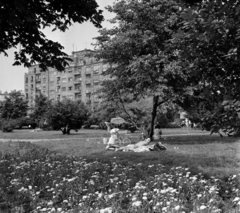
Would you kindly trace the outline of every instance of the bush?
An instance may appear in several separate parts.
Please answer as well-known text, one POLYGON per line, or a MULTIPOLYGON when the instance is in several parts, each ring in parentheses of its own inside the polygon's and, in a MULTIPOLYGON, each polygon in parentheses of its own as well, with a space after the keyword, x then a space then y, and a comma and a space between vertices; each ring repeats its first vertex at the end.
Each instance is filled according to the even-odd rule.
POLYGON ((13 132, 14 126, 14 121, 5 121, 3 122, 2 122, 1 126, 2 132, 13 132))

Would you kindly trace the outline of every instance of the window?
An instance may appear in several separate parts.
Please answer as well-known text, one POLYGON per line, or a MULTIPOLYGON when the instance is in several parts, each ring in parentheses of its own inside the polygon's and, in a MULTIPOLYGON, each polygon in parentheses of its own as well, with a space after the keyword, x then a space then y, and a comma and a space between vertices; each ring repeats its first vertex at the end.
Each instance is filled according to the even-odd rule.
POLYGON ((34 68, 34 73, 36 73, 36 68, 34 68))
POLYGON ((54 95, 54 90, 51 90, 50 93, 52 95, 54 95))
POLYGON ((60 86, 58 86, 57 89, 57 93, 61 92, 60 91, 60 86))
POLYGON ((63 101, 65 98, 66 100, 66 96, 62 96, 63 101))
POLYGON ((72 91, 72 86, 71 86, 67 88, 69 89, 67 90, 72 91))
POLYGON ((66 87, 62 87, 62 91, 66 91, 66 87))
POLYGON ((66 78, 62 78, 62 82, 65 83, 63 82, 67 82, 66 78))
POLYGON ((100 66, 98 65, 96 66, 94 66, 94 71, 93 72, 94 74, 98 74, 99 72, 100 66))
POLYGON ((72 69, 67 71, 69 72, 67 73, 72 73, 72 69))
POLYGON ((54 86, 54 81, 51 81, 50 84, 50 86, 54 86))
POLYGON ((105 72, 108 68, 108 64, 103 64, 103 72, 105 72))
POLYGON ((27 85, 28 81, 28 77, 25 78, 25 82, 27 85))
POLYGON ((46 83, 46 78, 43 78, 43 83, 46 83))
POLYGON ((73 95, 69 95, 68 98, 69 99, 73 100, 73 95))
POLYGON ((46 89, 46 86, 43 86, 43 91, 47 90, 46 89))
POLYGON ((73 80, 72 76, 71 78, 70 76, 68 79, 69 82, 72 82, 73 80))

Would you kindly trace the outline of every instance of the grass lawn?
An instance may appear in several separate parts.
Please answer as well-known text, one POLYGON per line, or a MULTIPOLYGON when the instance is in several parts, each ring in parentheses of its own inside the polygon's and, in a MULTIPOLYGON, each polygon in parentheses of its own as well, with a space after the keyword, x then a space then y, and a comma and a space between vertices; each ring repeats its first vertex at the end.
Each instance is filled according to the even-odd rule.
POLYGON ((223 178, 231 175, 240 173, 240 143, 239 139, 226 137, 222 138, 216 135, 212 136, 207 135, 187 136, 166 136, 163 142, 167 147, 167 151, 140 153, 126 153, 109 151, 105 151, 106 144, 104 145, 101 138, 92 138, 88 139, 84 138, 80 139, 75 139, 56 141, 44 141, 34 143, 40 146, 66 155, 71 155, 85 158, 91 160, 97 159, 104 162, 111 161, 112 158, 117 157, 117 162, 124 164, 134 164, 138 163, 149 164, 162 164, 169 167, 176 166, 183 166, 190 167, 193 172, 202 172, 208 176, 215 176, 219 178, 223 178))
MULTIPOLYGON (((128 164, 144 163, 145 164, 156 164, 160 163, 169 167, 176 166, 183 166, 190 167, 192 171, 201 172, 208 176, 215 176, 221 178, 234 174, 240 173, 240 143, 238 138, 226 137, 221 138, 217 135, 210 135, 205 132, 198 130, 176 129, 163 129, 163 138, 162 142, 167 146, 167 151, 143 153, 118 153, 111 151, 105 151, 106 145, 103 144, 103 137, 108 137, 108 133, 104 130, 90 130, 82 129, 77 132, 73 131, 71 135, 62 135, 61 131, 52 131, 30 132, 30 130, 16 130, 12 133, 0 133, 0 138, 11 139, 24 139, 28 140, 33 139, 44 139, 44 141, 33 142, 42 147, 67 155, 82 157, 92 160, 98 159, 104 162, 111 161, 112 157, 117 157, 119 163, 128 164)), ((138 132, 130 135, 133 142, 138 142, 138 132)))

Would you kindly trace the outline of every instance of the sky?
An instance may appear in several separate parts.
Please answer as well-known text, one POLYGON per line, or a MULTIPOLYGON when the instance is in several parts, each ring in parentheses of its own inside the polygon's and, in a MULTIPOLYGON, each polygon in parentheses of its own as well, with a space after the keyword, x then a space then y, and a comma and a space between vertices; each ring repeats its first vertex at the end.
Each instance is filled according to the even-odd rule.
MULTIPOLYGON (((58 41, 64 48, 64 52, 71 55, 72 51, 82 50, 86 48, 89 49, 93 49, 91 43, 95 43, 94 42, 93 38, 99 36, 98 29, 91 22, 87 22, 80 24, 74 24, 66 31, 64 33, 57 31, 52 32, 50 28, 43 31, 47 38, 54 41, 58 41)), ((28 72, 28 68, 21 66, 11 66, 14 62, 14 53, 15 49, 11 49, 7 51, 8 57, 4 56, 4 54, 0 54, 0 91, 5 93, 5 91, 9 92, 13 90, 24 90, 24 74, 28 72)), ((99 9, 103 10, 103 15, 105 20, 102 24, 103 27, 110 28, 111 24, 107 22, 107 20, 113 18, 115 15, 106 11, 105 7, 113 4, 114 0, 96 0, 99 6, 99 9)))

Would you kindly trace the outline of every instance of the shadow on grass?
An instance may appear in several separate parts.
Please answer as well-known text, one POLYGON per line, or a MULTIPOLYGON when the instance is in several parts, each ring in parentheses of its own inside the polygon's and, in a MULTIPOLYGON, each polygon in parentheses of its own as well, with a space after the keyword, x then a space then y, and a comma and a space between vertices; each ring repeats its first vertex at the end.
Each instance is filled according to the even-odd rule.
POLYGON ((162 137, 165 139, 161 142, 168 144, 189 144, 191 145, 196 144, 200 144, 217 143, 233 143, 239 141, 240 141, 240 138, 236 137, 226 137, 228 136, 221 137, 217 135, 186 135, 182 136, 168 136, 162 137))

